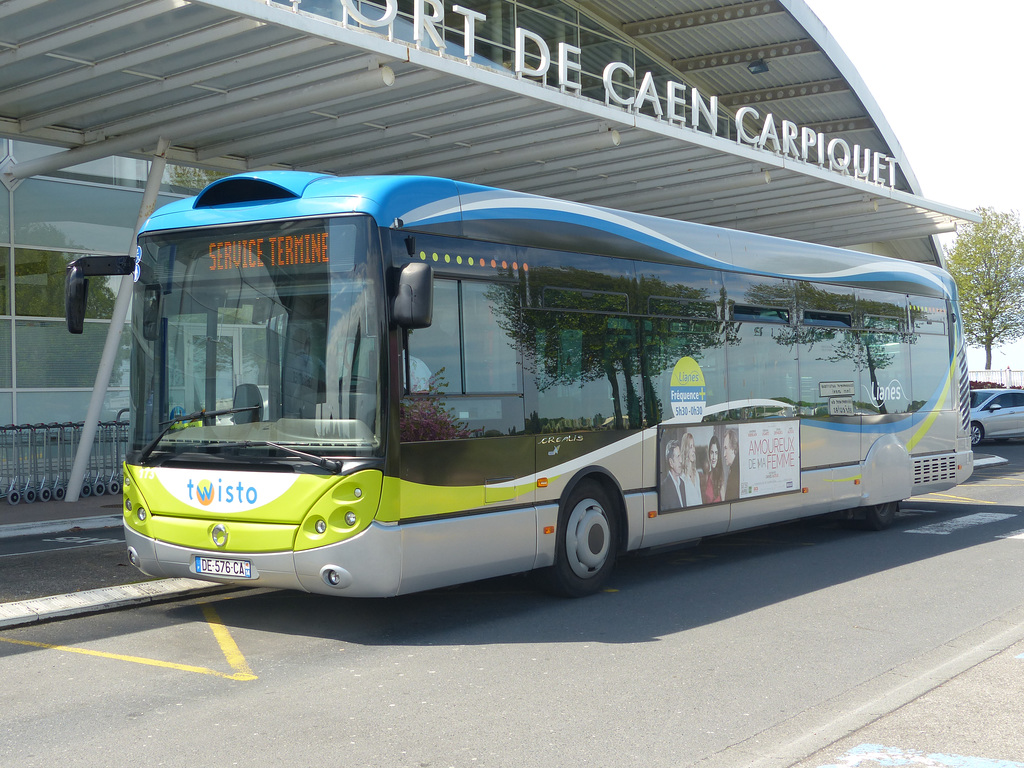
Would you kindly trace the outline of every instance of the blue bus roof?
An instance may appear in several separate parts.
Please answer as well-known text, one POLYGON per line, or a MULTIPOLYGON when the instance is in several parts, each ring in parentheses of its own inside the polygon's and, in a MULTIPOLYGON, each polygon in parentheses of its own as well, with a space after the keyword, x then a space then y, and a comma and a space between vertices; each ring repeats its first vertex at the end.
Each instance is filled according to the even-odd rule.
POLYGON ((139 234, 172 229, 232 225, 249 222, 355 213, 371 215, 379 226, 524 245, 622 256, 666 263, 686 263, 700 267, 904 291, 939 297, 955 298, 955 285, 947 273, 935 267, 860 252, 617 210, 433 177, 415 176, 369 176, 345 177, 290 171, 270 171, 239 174, 215 181, 195 197, 177 201, 155 211, 139 234))

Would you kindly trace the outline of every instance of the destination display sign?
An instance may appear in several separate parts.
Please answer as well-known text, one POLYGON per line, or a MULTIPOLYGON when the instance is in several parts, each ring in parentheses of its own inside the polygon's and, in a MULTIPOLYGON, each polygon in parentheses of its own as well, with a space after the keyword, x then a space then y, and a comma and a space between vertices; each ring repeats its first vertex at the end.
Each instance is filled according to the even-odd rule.
POLYGON ((210 271, 259 269, 273 267, 312 265, 329 263, 328 240, 328 231, 318 231, 280 236, 265 235, 231 240, 210 241, 204 249, 209 254, 209 267, 210 271))

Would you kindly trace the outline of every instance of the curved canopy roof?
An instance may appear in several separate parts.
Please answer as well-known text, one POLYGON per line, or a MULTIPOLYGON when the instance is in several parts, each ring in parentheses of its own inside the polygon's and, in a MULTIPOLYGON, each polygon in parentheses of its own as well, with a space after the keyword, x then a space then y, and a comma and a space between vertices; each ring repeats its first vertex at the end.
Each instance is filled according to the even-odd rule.
POLYGON ((65 150, 38 159, 0 164, 0 178, 12 188, 20 179, 106 156, 152 154, 159 147, 175 162, 226 171, 284 168, 343 174, 412 173, 442 176, 555 197, 839 246, 860 247, 914 261, 942 263, 935 234, 951 231, 957 220, 978 220, 972 213, 923 199, 903 151, 853 66, 802 0, 590 0, 570 5, 552 0, 391 1, 399 13, 384 27, 371 24, 387 14, 386 4, 332 0, 8 0, 0 5, 0 135, 48 143, 65 150), (428 20, 418 26, 411 10, 418 4, 428 20), (544 77, 530 75, 545 68, 542 43, 551 55, 544 77), (852 155, 867 178, 856 177, 852 155))

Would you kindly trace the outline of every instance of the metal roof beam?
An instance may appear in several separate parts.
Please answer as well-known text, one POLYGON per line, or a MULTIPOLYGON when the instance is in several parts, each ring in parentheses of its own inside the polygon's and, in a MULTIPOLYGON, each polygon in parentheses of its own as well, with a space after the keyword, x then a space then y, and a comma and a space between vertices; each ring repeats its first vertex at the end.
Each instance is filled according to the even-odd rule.
POLYGON ((387 173, 437 172, 437 168, 444 168, 446 174, 453 165, 471 158, 512 151, 524 146, 531 147, 544 140, 558 140, 565 136, 580 133, 580 123, 566 124, 564 114, 553 111, 501 123, 500 135, 495 136, 496 131, 486 127, 468 129, 457 133, 438 136, 436 143, 428 144, 426 140, 411 141, 396 145, 384 146, 375 151, 365 151, 351 154, 342 165, 331 164, 326 166, 341 172, 379 163, 385 169, 376 172, 387 173))
POLYGON ((848 192, 829 188, 803 193, 805 188, 791 178, 778 178, 773 174, 770 185, 719 191, 713 195, 681 198, 675 205, 652 206, 649 212, 657 215, 681 217, 719 226, 733 226, 733 222, 744 216, 767 214, 773 211, 785 213, 803 206, 818 205, 825 201, 835 204, 851 200, 848 192), (777 207, 773 204, 781 197, 786 199, 787 205, 777 207))
MULTIPOLYGON (((131 118, 105 124, 97 130, 90 133, 87 138, 98 140, 104 138, 142 130, 169 121, 179 121, 185 119, 202 119, 209 111, 234 109, 239 104, 271 98, 320 83, 328 83, 336 77, 345 77, 368 69, 368 65, 376 62, 376 58, 364 56, 340 62, 331 66, 296 72, 270 80, 244 86, 225 92, 215 93, 148 112, 141 112, 131 118)), ((316 103, 325 104, 330 102, 327 98, 316 103)), ((272 114, 269 110, 266 115, 272 114)))
POLYGON ((876 131, 877 127, 870 118, 862 117, 858 118, 839 119, 827 121, 806 123, 805 126, 817 132, 823 132, 829 135, 833 135, 839 133, 847 134, 857 132, 876 131))
POLYGON ((653 166, 662 171, 672 164, 672 158, 689 156, 691 151, 659 138, 653 138, 637 131, 620 131, 623 141, 613 155, 599 154, 581 157, 550 158, 542 164, 496 171, 488 177, 488 182, 501 186, 513 186, 517 189, 555 197, 569 197, 577 199, 614 184, 623 184, 622 173, 631 178, 647 173, 653 166), (574 174, 572 178, 565 177, 567 172, 574 174))
POLYGON ((763 171, 730 176, 704 181, 689 181, 672 188, 668 187, 630 196, 631 204, 649 206, 663 201, 692 199, 696 197, 706 197, 724 192, 765 186, 771 182, 770 172, 763 171))
POLYGON ((674 60, 671 65, 682 71, 697 71, 741 64, 745 65, 760 59, 766 61, 787 56, 801 55, 820 52, 820 46, 812 40, 807 38, 798 40, 716 53, 674 60))
POLYGON ((793 225, 814 223, 820 221, 825 213, 831 219, 838 219, 852 215, 876 213, 879 209, 878 200, 870 199, 836 205, 824 205, 812 207, 804 207, 788 213, 774 214, 765 216, 735 219, 729 226, 752 231, 762 231, 767 229, 788 227, 793 225))
POLYGON ((523 147, 518 147, 509 152, 490 152, 461 163, 453 163, 447 172, 454 178, 464 178, 496 168, 542 162, 548 159, 559 159, 600 150, 605 151, 618 147, 621 141, 621 135, 614 130, 581 133, 582 126, 576 126, 578 132, 560 139, 540 141, 530 144, 526 152, 523 147))
POLYGON ((119 72, 126 72, 139 65, 170 56, 178 56, 187 51, 221 42, 226 39, 261 26, 260 22, 248 19, 236 19, 200 30, 194 33, 178 37, 85 65, 75 69, 50 76, 0 89, 0 101, 16 91, 18 98, 31 98, 38 94, 49 93, 81 84, 100 77, 119 72))
POLYGON ((948 220, 917 227, 895 227, 888 230, 872 232, 871 236, 866 239, 862 236, 858 237, 851 235, 840 235, 828 242, 838 246, 861 245, 876 242, 913 239, 951 233, 956 231, 956 221, 948 220))
MULTIPOLYGON (((259 123, 246 126, 244 134, 239 130, 235 138, 205 146, 196 154, 199 159, 207 159, 224 154, 247 155, 254 166, 276 161, 287 152, 289 163, 296 164, 338 151, 352 151, 352 136, 340 133, 346 128, 356 130, 382 123, 384 135, 417 135, 425 121, 412 121, 408 123, 386 124, 395 117, 394 105, 389 103, 362 111, 353 119, 351 114, 320 111, 310 114, 320 119, 268 134, 259 123)), ((442 91, 416 96, 402 101, 403 112, 410 112, 422 107, 442 108, 450 104, 465 104, 467 98, 487 95, 490 90, 483 86, 469 86, 464 89, 442 91)), ((462 115, 479 112, 480 116, 492 114, 495 101, 477 107, 458 111, 462 115)), ((451 110, 443 116, 450 118, 451 110)))
POLYGON ((954 220, 945 217, 933 218, 918 216, 911 210, 902 210, 884 215, 880 212, 866 215, 828 221, 814 227, 800 226, 784 228, 775 228, 764 233, 775 236, 824 243, 841 247, 897 240, 920 238, 954 231, 956 225, 954 220))
MULTIPOLYGON (((304 151, 289 154, 289 160, 301 168, 315 162, 318 157, 344 150, 347 154, 359 153, 360 160, 372 162, 390 160, 398 156, 410 158, 429 151, 440 151, 459 144, 470 145, 478 143, 481 135, 491 135, 496 124, 502 133, 517 129, 524 133, 553 123, 557 115, 541 105, 533 106, 534 112, 527 112, 517 99, 485 104, 459 113, 473 126, 459 131, 429 135, 431 120, 422 120, 400 125, 388 126, 368 134, 364 131, 360 139, 350 135, 313 145, 304 151), (504 120, 504 115, 515 113, 516 119, 504 120), (546 115, 547 119, 537 122, 546 115)), ((447 115, 437 117, 437 125, 447 122, 447 115)), ((255 156, 253 162, 267 160, 268 156, 255 156)), ((363 120, 361 114, 359 127, 373 121, 363 120)), ((435 99, 435 104, 440 107, 445 103, 435 99)))
MULTIPOLYGON (((24 117, 21 122, 22 130, 27 133, 41 127, 62 123, 83 115, 101 113, 129 101, 139 101, 180 88, 187 88, 229 74, 247 66, 281 60, 311 49, 329 45, 326 41, 309 39, 298 39, 229 60, 193 69, 165 78, 158 78, 95 98, 74 100, 60 107, 24 117)), ((181 107, 177 105, 163 111, 169 120, 180 115, 181 107)), ((117 133, 132 131, 136 122, 125 121, 122 127, 110 132, 117 133)), ((181 51, 192 47, 186 44, 181 51)), ((140 119, 148 119, 148 114, 140 119)))
POLYGON ((842 78, 829 79, 770 88, 742 92, 730 93, 719 96, 719 103, 728 107, 737 107, 745 105, 756 105, 769 104, 795 99, 841 93, 852 90, 847 82, 842 78))
POLYGON ((643 38, 749 18, 758 18, 773 14, 783 14, 785 10, 780 3, 773 0, 758 0, 754 2, 748 2, 702 11, 670 15, 622 25, 622 31, 630 37, 643 38))
POLYGON ((531 131, 527 140, 520 134, 505 136, 470 147, 456 147, 452 150, 426 153, 413 159, 391 157, 392 162, 383 166, 380 173, 407 173, 428 172, 443 168, 445 174, 462 178, 487 171, 529 164, 542 159, 550 159, 573 154, 573 142, 580 141, 582 146, 584 135, 604 136, 603 145, 610 148, 616 139, 609 130, 598 134, 600 126, 591 120, 574 124, 562 123, 546 130, 531 131))
POLYGON ((758 218, 769 219, 815 208, 823 210, 829 206, 837 206, 852 201, 863 201, 863 195, 853 194, 848 190, 827 188, 818 190, 807 190, 802 186, 794 186, 792 179, 777 179, 773 178, 769 190, 748 189, 742 194, 737 193, 727 207, 722 205, 724 194, 701 201, 696 211, 703 222, 724 226, 734 226, 741 220, 758 218), (785 203, 779 203, 779 194, 785 196, 785 203))
POLYGON ((910 206, 900 205, 879 206, 879 210, 857 213, 852 203, 832 206, 840 212, 836 217, 810 219, 803 221, 792 221, 784 224, 759 226, 755 229, 742 220, 728 226, 782 236, 786 233, 798 232, 801 239, 810 238, 821 239, 833 237, 858 238, 863 242, 873 240, 876 232, 889 231, 899 228, 920 228, 940 225, 946 219, 910 206))
POLYGON ((0 20, 8 18, 16 14, 42 6, 48 0, 6 0, 6 2, 0 3, 0 20))
POLYGON ((145 130, 78 147, 74 149, 15 164, 5 169, 4 175, 11 178, 25 178, 108 156, 145 149, 162 137, 169 137, 173 142, 174 137, 251 120, 273 112, 282 113, 336 100, 382 86, 391 86, 394 82, 394 74, 390 68, 382 67, 323 82, 314 83, 304 88, 288 90, 226 109, 211 111, 200 117, 190 116, 149 127, 145 130))
POLYGON ((71 46, 100 35, 108 36, 125 27, 152 19, 156 17, 187 5, 186 0, 155 0, 125 9, 116 10, 87 22, 67 27, 57 32, 37 38, 11 49, 0 52, 0 66, 23 60, 35 55, 48 55, 63 47, 71 46))
MULTIPOLYGON (((261 114, 248 120, 225 123, 207 128, 201 127, 191 134, 186 134, 188 141, 196 146, 204 146, 211 143, 224 143, 240 129, 244 130, 250 124, 266 124, 268 117, 273 116, 279 123, 294 125, 296 121, 290 119, 304 120, 308 114, 318 114, 328 107, 336 109, 342 104, 349 104, 357 113, 359 104, 369 97, 362 89, 351 93, 343 92, 332 98, 320 101, 307 107, 261 114)), ((404 74, 400 81, 407 90, 412 83, 416 86, 430 83, 438 74, 424 70, 404 74)), ((389 98, 393 95, 397 101, 401 101, 400 88, 388 89, 389 98)), ((287 91, 274 92, 273 97, 287 98, 287 91)), ((285 159, 279 155, 278 159, 270 162, 279 163, 286 163, 285 159)), ((254 103, 263 99, 253 99, 254 103)), ((205 113, 199 117, 206 118, 205 113)))
POLYGON ((674 152, 670 155, 662 152, 647 155, 639 160, 629 160, 636 170, 632 177, 626 178, 619 175, 603 179, 595 178, 583 183, 554 187, 557 196, 586 194, 589 200, 608 200, 627 197, 632 205, 647 205, 656 200, 687 197, 691 196, 688 192, 690 185, 711 182, 732 170, 733 174, 750 174, 761 169, 753 164, 737 166, 720 157, 703 157, 695 162, 687 160, 686 154, 697 154, 674 152))

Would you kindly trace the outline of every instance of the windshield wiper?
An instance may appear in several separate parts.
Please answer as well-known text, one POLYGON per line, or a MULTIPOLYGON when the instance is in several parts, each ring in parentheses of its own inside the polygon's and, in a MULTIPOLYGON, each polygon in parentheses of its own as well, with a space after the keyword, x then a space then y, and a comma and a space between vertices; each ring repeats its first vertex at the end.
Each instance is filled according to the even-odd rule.
POLYGON ((240 441, 227 443, 212 443, 210 447, 221 448, 231 448, 272 447, 290 455, 307 461, 328 471, 333 474, 337 474, 342 468, 342 463, 336 460, 318 456, 301 451, 294 448, 269 441, 240 441))
POLYGON ((211 411, 204 409, 191 414, 178 416, 163 424, 162 428, 155 438, 142 448, 138 460, 141 464, 149 456, 174 425, 183 422, 190 422, 197 419, 203 419, 243 412, 256 410, 262 406, 258 404, 249 406, 211 411))

